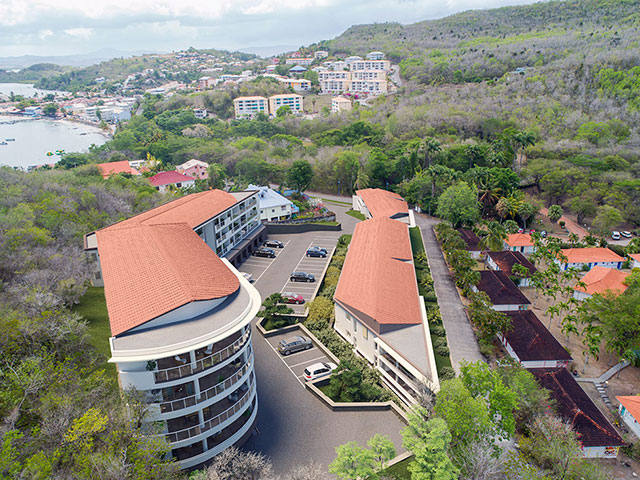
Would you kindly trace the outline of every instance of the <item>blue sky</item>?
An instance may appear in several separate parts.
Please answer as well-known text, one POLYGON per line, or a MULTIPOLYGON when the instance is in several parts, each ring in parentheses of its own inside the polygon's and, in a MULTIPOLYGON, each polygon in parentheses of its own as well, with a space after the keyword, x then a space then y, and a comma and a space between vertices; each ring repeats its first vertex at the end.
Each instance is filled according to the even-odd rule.
POLYGON ((106 48, 128 51, 172 51, 190 47, 233 49, 270 46, 299 46, 334 37, 353 24, 393 21, 407 23, 433 18, 438 18, 469 9, 485 8, 534 2, 531 0, 0 0, 0 56, 37 55, 62 55, 86 53, 106 48))

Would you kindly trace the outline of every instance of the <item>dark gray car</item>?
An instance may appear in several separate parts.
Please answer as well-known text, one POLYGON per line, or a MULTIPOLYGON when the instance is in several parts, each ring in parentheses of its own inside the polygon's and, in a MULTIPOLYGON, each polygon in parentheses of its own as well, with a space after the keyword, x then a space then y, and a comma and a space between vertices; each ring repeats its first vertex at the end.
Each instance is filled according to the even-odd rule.
POLYGON ((293 272, 290 276, 290 281, 303 282, 315 282, 315 278, 313 274, 308 273, 304 272, 293 272))
POLYGON ((278 345, 278 350, 281 354, 286 356, 292 353, 312 348, 313 344, 310 339, 302 336, 297 336, 284 340, 280 341, 278 345))

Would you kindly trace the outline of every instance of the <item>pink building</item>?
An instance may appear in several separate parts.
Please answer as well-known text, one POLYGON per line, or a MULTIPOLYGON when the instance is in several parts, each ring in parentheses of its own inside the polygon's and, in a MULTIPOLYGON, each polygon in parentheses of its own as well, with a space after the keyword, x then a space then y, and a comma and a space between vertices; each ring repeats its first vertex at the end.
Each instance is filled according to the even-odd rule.
POLYGON ((207 170, 209 165, 205 162, 196 159, 192 159, 176 167, 176 171, 184 175, 189 176, 195 179, 208 179, 208 174, 207 170))

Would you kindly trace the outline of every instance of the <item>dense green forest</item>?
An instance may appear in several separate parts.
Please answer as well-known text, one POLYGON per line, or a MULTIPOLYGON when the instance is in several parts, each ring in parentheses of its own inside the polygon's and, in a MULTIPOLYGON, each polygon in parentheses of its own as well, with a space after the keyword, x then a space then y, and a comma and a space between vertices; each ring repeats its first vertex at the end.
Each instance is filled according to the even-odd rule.
POLYGON ((47 77, 61 74, 71 69, 68 67, 63 67, 55 64, 45 63, 41 63, 32 65, 17 72, 0 69, 0 83, 37 82, 41 79, 47 77))

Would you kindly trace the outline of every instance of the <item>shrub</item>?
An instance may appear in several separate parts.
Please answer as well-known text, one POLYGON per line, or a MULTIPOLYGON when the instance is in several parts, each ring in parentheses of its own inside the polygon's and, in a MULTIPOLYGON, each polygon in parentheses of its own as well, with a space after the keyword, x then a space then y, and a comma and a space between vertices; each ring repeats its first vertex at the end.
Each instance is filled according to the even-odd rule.
MULTIPOLYGON (((448 356, 449 354, 449 349, 446 343, 446 339, 445 338, 445 343, 439 346, 435 349, 438 354, 442 356, 448 356)), ((444 338, 442 337, 437 337, 440 338, 444 338)))
POLYGON ((332 300, 321 296, 314 299, 309 305, 309 313, 307 319, 307 323, 313 323, 321 321, 325 322, 327 326, 331 324, 334 314, 334 306, 332 300))
POLYGON ((433 340, 433 344, 437 351, 437 349, 438 349, 444 345, 446 348, 447 344, 447 340, 446 337, 442 336, 439 336, 434 339, 433 340))
POLYGON ((334 254, 334 255, 330 263, 330 267, 334 267, 340 269, 342 269, 344 263, 345 257, 345 255, 340 255, 334 254))
POLYGON ((440 336, 445 336, 446 334, 445 328, 442 326, 440 325, 430 326, 430 331, 433 335, 440 336))
POLYGON ((456 377, 455 370, 451 367, 442 367, 439 373, 439 379, 442 380, 446 380, 454 378, 456 377))

